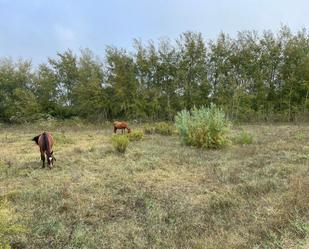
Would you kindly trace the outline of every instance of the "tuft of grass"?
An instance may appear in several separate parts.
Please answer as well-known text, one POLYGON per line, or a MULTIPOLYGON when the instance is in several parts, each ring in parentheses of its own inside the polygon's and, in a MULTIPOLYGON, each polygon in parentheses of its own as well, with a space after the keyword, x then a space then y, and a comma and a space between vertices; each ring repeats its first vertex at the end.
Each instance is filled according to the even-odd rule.
POLYGON ((227 190, 226 192, 220 193, 213 193, 211 196, 208 204, 212 212, 216 212, 214 213, 221 212, 226 212, 235 208, 239 205, 239 200, 238 200, 236 195, 228 192, 227 190))
POLYGON ((248 132, 247 132, 243 130, 241 132, 234 137, 234 140, 233 138, 234 143, 243 145, 246 144, 252 144, 253 142, 253 135, 248 132))
POLYGON ((113 145, 115 150, 121 153, 125 153, 126 150, 129 143, 129 139, 127 135, 122 135, 116 134, 118 135, 114 135, 111 137, 112 145, 113 145))
POLYGON ((302 132, 298 132, 295 136, 296 139, 300 141, 303 141, 305 137, 304 133, 302 132))
POLYGON ((127 134, 128 137, 130 141, 137 141, 141 140, 144 136, 144 132, 139 130, 135 130, 127 134))
POLYGON ((143 130, 145 134, 155 134, 155 127, 154 126, 150 124, 146 124, 145 126, 144 124, 143 130))
POLYGON ((173 135, 175 132, 175 128, 172 124, 165 122, 157 122, 159 123, 149 124, 144 125, 143 130, 145 134, 158 134, 168 136, 173 135))
POLYGON ((174 126, 166 122, 158 122, 160 123, 156 123, 154 128, 155 132, 156 133, 162 135, 168 135, 166 136, 172 135, 174 130, 174 126))
POLYGON ((256 197, 261 195, 266 194, 272 191, 275 191, 277 187, 277 183, 273 180, 269 179, 264 179, 257 182, 257 181, 248 182, 244 184, 240 184, 237 188, 237 191, 241 194, 248 198, 256 197))

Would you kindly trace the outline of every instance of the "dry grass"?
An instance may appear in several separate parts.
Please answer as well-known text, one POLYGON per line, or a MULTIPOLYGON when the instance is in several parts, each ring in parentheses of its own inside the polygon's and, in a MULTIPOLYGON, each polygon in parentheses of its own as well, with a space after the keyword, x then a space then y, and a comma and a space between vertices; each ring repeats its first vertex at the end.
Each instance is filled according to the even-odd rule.
POLYGON ((101 129, 97 127, 49 127, 55 136, 56 142, 54 149, 57 160, 53 170, 42 169, 38 149, 30 139, 42 130, 37 127, 2 127, 0 131, 0 198, 8 200, 19 216, 17 223, 28 230, 24 236, 8 236, 13 248, 199 248, 220 249, 233 248, 237 249, 296 248, 307 248, 309 237, 309 125, 252 125, 233 128, 236 134, 240 127, 254 135, 254 143, 247 145, 233 145, 223 150, 211 150, 207 151, 183 146, 177 136, 147 135, 143 140, 130 143, 124 156, 115 152, 110 144, 111 129, 101 129))

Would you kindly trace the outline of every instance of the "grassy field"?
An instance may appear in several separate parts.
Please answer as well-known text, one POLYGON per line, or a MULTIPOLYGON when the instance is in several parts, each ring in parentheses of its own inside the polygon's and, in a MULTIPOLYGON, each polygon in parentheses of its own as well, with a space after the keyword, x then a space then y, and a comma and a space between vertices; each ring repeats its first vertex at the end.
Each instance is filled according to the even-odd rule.
POLYGON ((281 125, 251 125, 233 126, 232 137, 243 129, 253 135, 253 142, 247 145, 235 144, 221 150, 202 150, 182 145, 178 136, 146 135, 141 141, 131 142, 125 154, 116 153, 110 143, 112 128, 102 128, 94 126, 67 126, 49 127, 55 138, 54 154, 57 160, 53 169, 42 169, 38 148, 30 139, 44 130, 36 125, 24 127, 0 127, 0 199, 12 215, 9 225, 18 227, 18 232, 8 231, 5 236, 13 248, 187 248, 226 249, 309 248, 309 126, 305 124, 301 125, 281 125))

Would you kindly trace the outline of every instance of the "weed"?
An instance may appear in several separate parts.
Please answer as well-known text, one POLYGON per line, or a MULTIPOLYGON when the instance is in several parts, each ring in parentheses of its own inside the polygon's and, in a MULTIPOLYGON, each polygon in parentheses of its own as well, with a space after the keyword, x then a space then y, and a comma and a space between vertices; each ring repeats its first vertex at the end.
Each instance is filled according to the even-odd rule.
POLYGON ((164 122, 160 122, 155 124, 155 133, 162 135, 172 135, 174 130, 173 124, 172 126, 171 124, 164 122))
POLYGON ((174 134, 175 132, 175 128, 172 124, 165 122, 157 122, 159 123, 149 124, 144 125, 143 129, 145 134, 157 134, 169 136, 174 134))
POLYGON ((247 132, 243 130, 240 133, 233 138, 234 143, 243 145, 246 144, 252 144, 253 142, 253 135, 248 132, 247 132))
POLYGON ((155 134, 155 127, 150 125, 149 123, 148 125, 144 126, 143 129, 145 134, 155 134))
POLYGON ((131 132, 127 135, 130 141, 137 141, 141 140, 144 136, 144 132, 139 130, 135 130, 131 132))
POLYGON ((116 151, 121 152, 119 153, 124 153, 126 150, 129 143, 129 140, 127 135, 113 135, 111 138, 112 143, 116 151))
POLYGON ((305 137, 304 133, 302 132, 298 132, 295 136, 296 139, 300 141, 303 141, 305 137))

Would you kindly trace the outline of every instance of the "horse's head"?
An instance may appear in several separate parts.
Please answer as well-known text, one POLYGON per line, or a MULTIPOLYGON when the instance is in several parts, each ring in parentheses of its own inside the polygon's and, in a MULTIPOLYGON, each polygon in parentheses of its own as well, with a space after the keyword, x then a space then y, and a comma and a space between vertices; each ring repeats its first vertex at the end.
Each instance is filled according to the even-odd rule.
POLYGON ((53 150, 48 157, 47 155, 47 159, 48 165, 51 169, 53 166, 55 160, 56 162, 56 159, 53 155, 53 150))

